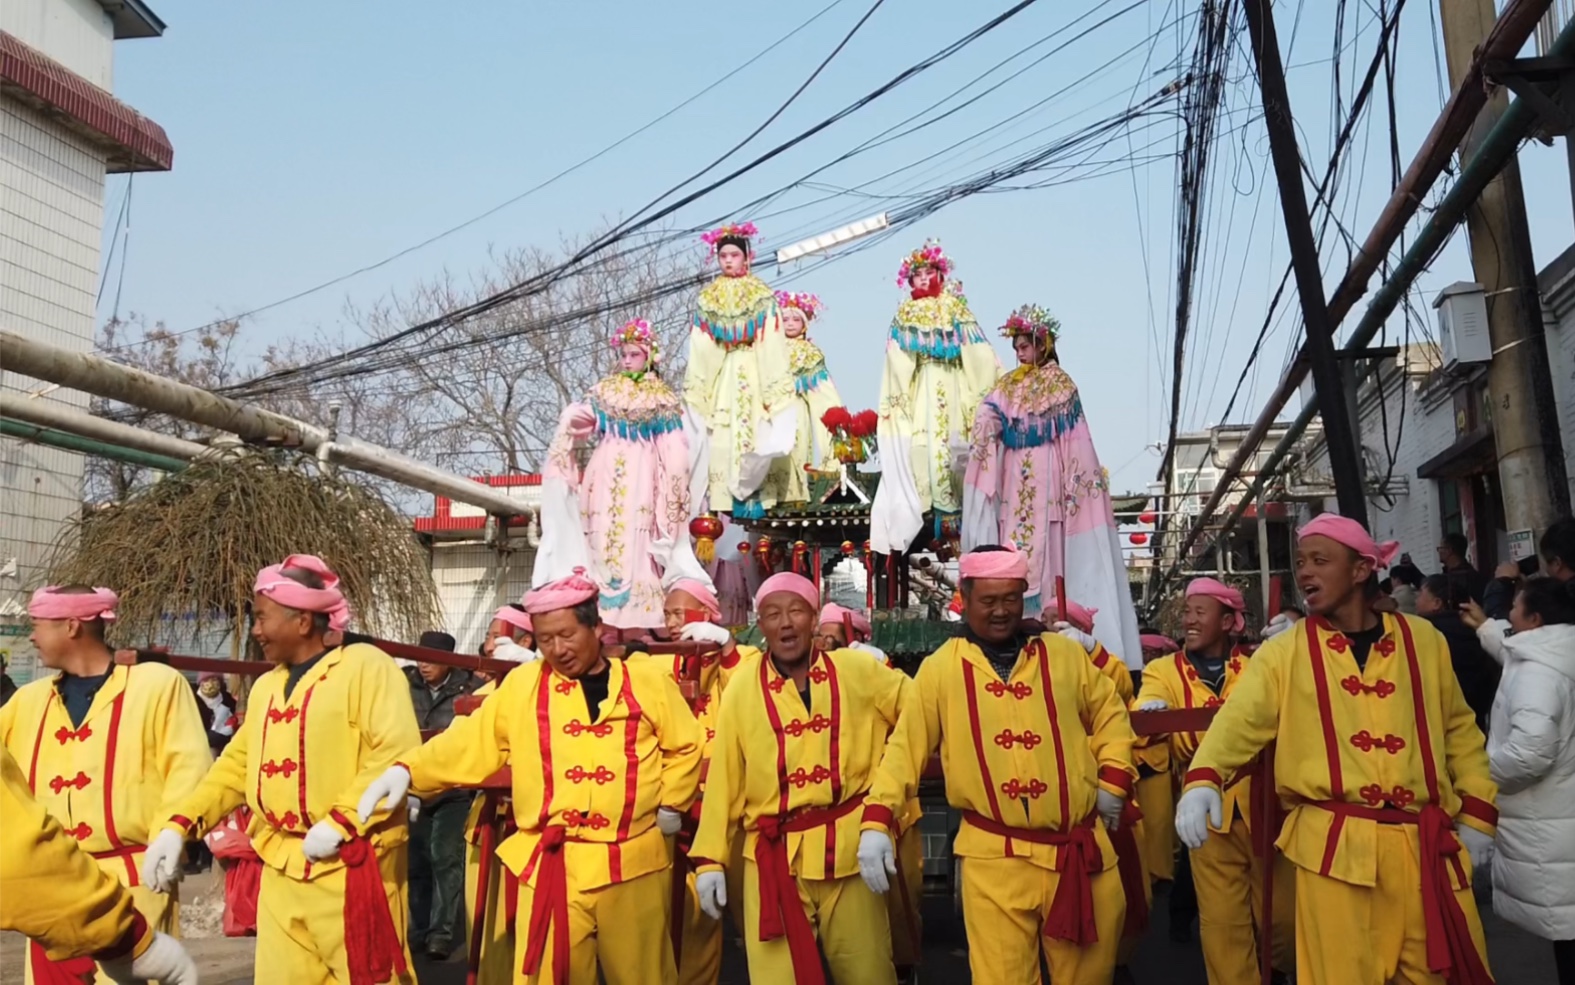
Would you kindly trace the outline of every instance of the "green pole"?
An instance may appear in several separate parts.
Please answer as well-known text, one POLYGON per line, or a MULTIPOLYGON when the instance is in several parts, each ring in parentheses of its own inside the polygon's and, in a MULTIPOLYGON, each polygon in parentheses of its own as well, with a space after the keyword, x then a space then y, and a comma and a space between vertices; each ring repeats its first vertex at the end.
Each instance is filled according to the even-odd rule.
POLYGON ((20 440, 109 459, 170 473, 185 471, 189 463, 176 458, 127 448, 58 430, 40 427, 7 418, 0 418, 0 434, 20 440))

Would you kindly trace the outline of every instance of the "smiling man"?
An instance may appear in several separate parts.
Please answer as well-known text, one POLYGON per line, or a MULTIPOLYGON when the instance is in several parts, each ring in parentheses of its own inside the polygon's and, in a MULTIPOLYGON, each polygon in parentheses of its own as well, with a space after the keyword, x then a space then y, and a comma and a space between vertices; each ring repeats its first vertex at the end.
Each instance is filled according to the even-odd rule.
POLYGON ((262 985, 334 981, 413 982, 405 944, 407 823, 403 798, 390 810, 357 822, 353 799, 340 799, 363 770, 381 771, 421 741, 406 677, 386 653, 367 643, 331 647, 325 638, 345 631, 352 617, 337 576, 318 556, 295 555, 262 570, 254 582, 253 636, 274 668, 255 681, 245 722, 196 790, 174 806, 169 823, 149 848, 142 872, 145 883, 162 890, 174 884, 185 837, 201 837, 238 806, 249 805, 255 817, 248 834, 264 865, 258 903, 256 981, 262 985))
POLYGON ((917 675, 918 706, 896 733, 873 795, 882 802, 911 795, 930 756, 939 748, 949 801, 964 817, 953 848, 960 861, 962 900, 973 980, 992 983, 1036 982, 1042 950, 1053 981, 1067 985, 1104 985, 1112 979, 1125 913, 1125 894, 1106 827, 1117 827, 1136 775, 1131 756, 1134 737, 1125 705, 1079 644, 1054 632, 1031 636, 1021 629, 1028 578, 1028 559, 1014 548, 987 545, 963 555, 959 566, 967 632, 926 658, 917 675))
POLYGON ((402 805, 410 788, 425 793, 479 783, 506 766, 512 772, 512 808, 517 830, 497 848, 498 859, 519 884, 514 982, 537 985, 597 982, 599 971, 610 985, 673 983, 675 971, 667 923, 670 861, 664 835, 674 835, 697 790, 701 751, 698 727, 672 678, 659 663, 642 655, 611 661, 601 651, 597 586, 578 568, 575 574, 532 590, 525 598, 542 659, 511 671, 480 707, 387 770, 360 778, 359 813, 368 817, 388 804, 402 805))
MULTIPOLYGON (((1205 963, 1213 985, 1252 985, 1260 980, 1256 915, 1261 913, 1262 859, 1255 855, 1249 824, 1252 780, 1239 776, 1226 788, 1222 823, 1213 827, 1203 846, 1191 851, 1190 864, 1195 887, 1205 963)), ((1212 578, 1196 578, 1187 585, 1182 621, 1185 650, 1156 660, 1146 667, 1136 705, 1137 711, 1216 707, 1226 702, 1249 665, 1248 651, 1233 642, 1245 629, 1245 601, 1240 591, 1212 578)), ((1292 869, 1281 865, 1275 885, 1275 967, 1289 971, 1293 957, 1292 869)), ((1169 734, 1170 763, 1178 779, 1185 776, 1199 741, 1197 732, 1169 734)))
POLYGON ((1277 799, 1291 807, 1277 844, 1295 867, 1297 978, 1310 985, 1376 985, 1394 981, 1483 985, 1492 982, 1471 882, 1473 862, 1484 866, 1490 857, 1498 812, 1482 736, 1456 682, 1444 637, 1418 617, 1373 611, 1377 570, 1388 565, 1398 545, 1376 543, 1358 521, 1326 513, 1299 529, 1295 576, 1312 616, 1260 646, 1197 749, 1176 816, 1177 833, 1196 852, 1225 827, 1223 785, 1274 740, 1277 799))
POLYGON ((912 685, 908 678, 853 650, 821 651, 813 645, 820 614, 817 589, 803 576, 781 572, 763 582, 754 600, 767 651, 740 664, 724 694, 692 859, 697 869, 696 890, 705 913, 718 920, 728 900, 723 865, 738 824, 744 826, 744 933, 750 980, 765 985, 821 985, 823 978, 816 936, 835 980, 843 985, 895 983, 885 893, 896 867, 891 832, 906 796, 882 800, 868 792, 885 750, 887 734, 902 721, 912 685))

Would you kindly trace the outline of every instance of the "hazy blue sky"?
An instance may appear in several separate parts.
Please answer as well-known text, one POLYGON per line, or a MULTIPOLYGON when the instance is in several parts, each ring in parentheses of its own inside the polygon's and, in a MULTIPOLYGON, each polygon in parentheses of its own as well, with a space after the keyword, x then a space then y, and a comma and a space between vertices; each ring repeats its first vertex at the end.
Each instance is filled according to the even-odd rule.
MULTIPOLYGON (((124 280, 116 259, 99 313, 136 311, 178 330, 269 303, 392 254, 497 205, 671 108, 829 4, 550 2, 224 4, 154 0, 170 29, 164 38, 116 46, 115 92, 168 129, 176 150, 174 172, 134 179, 124 280)), ((930 235, 943 239, 981 322, 992 328, 1016 305, 1037 300, 1063 320, 1062 361, 1079 382, 1101 454, 1117 488, 1144 489, 1159 461, 1144 445, 1164 438, 1174 280, 1175 122, 1153 121, 1129 145, 1150 160, 1140 169, 1040 190, 975 196, 952 205, 903 236, 840 261, 793 285, 819 293, 830 307, 816 333, 849 406, 873 406, 900 256, 930 235)), ((1129 105, 1184 73, 1175 58, 1191 31, 1193 2, 1060 0, 1036 4, 1002 29, 737 183, 678 213, 677 224, 695 224, 787 183, 956 89, 1016 51, 1094 10, 1078 27, 1120 16, 939 124, 838 166, 772 207, 805 206, 762 224, 766 250, 887 207, 886 201, 845 195, 813 207, 807 204, 929 155, 1099 70, 1083 84, 947 159, 930 181, 891 179, 866 191, 935 185, 1011 140, 1024 151, 1129 105)), ((553 242, 635 210, 752 130, 795 88, 869 5, 846 0, 733 80, 600 161, 483 221, 371 273, 254 317, 247 330, 254 339, 338 330, 346 302, 363 304, 446 269, 462 276, 485 265, 489 248, 553 242)), ((1181 425, 1187 430, 1218 422, 1287 256, 1253 81, 1239 52, 1221 126, 1241 128, 1219 142, 1181 425)), ((1009 6, 1005 0, 977 3, 890 0, 794 105, 738 158, 767 148, 828 115, 1009 6)), ((1305 154, 1320 174, 1331 147, 1333 4, 1305 0, 1278 8, 1305 154)), ((1407 163, 1440 108, 1432 3, 1407 7, 1396 64, 1402 158, 1407 163)), ((1533 145, 1522 154, 1538 267, 1550 262, 1574 236, 1563 148, 1533 145)), ((1360 240, 1388 193, 1386 108, 1379 98, 1338 200, 1345 223, 1360 240)), ((1367 4, 1349 5, 1340 77, 1346 105, 1373 49, 1377 29, 1367 4)), ((1298 317, 1281 322, 1233 419, 1250 419, 1281 373, 1298 317)), ((1470 275, 1462 235, 1422 283, 1423 294, 1470 275)), ((1076 32, 1040 46, 965 93, 972 96, 1076 32)), ((108 188, 106 226, 112 231, 128 179, 115 177, 108 188)), ((1332 285, 1348 257, 1333 235, 1324 249, 1332 285)), ((1117 168, 1130 147, 1124 138, 1094 156, 1117 168)))

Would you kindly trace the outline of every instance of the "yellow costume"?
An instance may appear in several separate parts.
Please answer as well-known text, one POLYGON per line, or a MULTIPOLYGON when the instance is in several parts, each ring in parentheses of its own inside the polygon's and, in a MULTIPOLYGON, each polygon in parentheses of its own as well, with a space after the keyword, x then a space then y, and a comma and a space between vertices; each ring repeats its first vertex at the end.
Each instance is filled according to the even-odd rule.
POLYGON ((908 716, 892 740, 892 751, 873 792, 878 800, 910 795, 930 754, 939 747, 949 803, 964 813, 953 851, 960 857, 964 912, 973 978, 980 982, 1036 982, 1041 945, 1057 985, 1109 982, 1126 910, 1114 849, 1095 811, 1098 790, 1128 797, 1136 773, 1131 764, 1133 737, 1127 711, 1109 680, 1096 670, 1082 646, 1053 632, 1027 641, 1008 679, 1003 681, 979 647, 964 639, 950 641, 924 661, 916 677, 920 714, 908 716))
POLYGON ((155 935, 121 882, 97 866, 60 824, 32 796, 20 767, 5 748, 0 746, 0 815, 6 820, 0 827, 0 929, 21 932, 67 972, 91 972, 93 957, 141 956, 155 935))
MULTIPOLYGON (((1191 865, 1197 896, 1202 946, 1210 983, 1253 985, 1260 981, 1257 933, 1261 920, 1263 859, 1255 853, 1250 829, 1252 780, 1240 774, 1224 789, 1223 821, 1202 848, 1191 852, 1191 865)), ((1171 709, 1217 707, 1229 698, 1249 665, 1249 655, 1238 647, 1225 662, 1223 683, 1218 694, 1199 674, 1185 654, 1180 652, 1152 661, 1144 670, 1142 689, 1135 703, 1163 699, 1171 709)), ((1275 851, 1273 966, 1288 972, 1294 965, 1294 912, 1292 870, 1279 853, 1275 851)), ((1197 749, 1198 733, 1172 733, 1168 738, 1169 759, 1177 773, 1184 774, 1197 749)))
POLYGON ((908 797, 866 797, 891 731, 901 720, 912 682, 857 651, 844 649, 815 655, 808 670, 808 706, 790 679, 782 676, 765 654, 742 662, 725 692, 693 854, 697 872, 722 870, 737 826, 742 823, 744 932, 751 981, 765 985, 808 980, 807 963, 817 964, 815 934, 836 982, 894 983, 887 904, 860 879, 857 856, 862 821, 889 828, 908 797))
MULTIPOLYGON (((154 892, 141 885, 140 873, 145 847, 163 821, 172 802, 190 794, 211 764, 211 754, 191 688, 179 672, 160 664, 113 666, 79 727, 73 724, 57 688, 58 675, 24 685, 0 711, 0 741, 20 764, 26 764, 26 780, 36 799, 105 871, 130 889, 134 904, 152 929, 178 935, 178 897, 154 892)), ((34 980, 31 959, 27 981, 34 980)))
MULTIPOLYGON (((421 742, 406 677, 387 654, 366 643, 329 649, 285 694, 289 669, 280 665, 257 679, 252 689, 247 718, 198 788, 171 810, 170 828, 198 837, 243 803, 252 808, 251 842, 265 866, 258 903, 258 953, 269 957, 257 964, 257 983, 349 981, 352 954, 347 953, 347 934, 360 935, 361 922, 346 926, 353 914, 375 914, 378 927, 387 926, 376 907, 386 905, 397 941, 355 939, 350 946, 373 946, 372 960, 396 968, 411 968, 404 941, 408 907, 404 876, 408 830, 403 803, 364 826, 357 824, 355 799, 345 799, 361 771, 381 772, 421 742), (309 863, 302 851, 302 839, 315 823, 328 820, 348 839, 337 857, 309 863), (380 876, 381 892, 367 886, 373 874, 380 876)), ((408 971, 396 980, 414 981, 408 971)))
MULTIPOLYGON (((581 682, 558 675, 544 661, 520 666, 473 712, 400 761, 410 771, 412 789, 424 793, 480 782, 506 766, 513 773, 512 803, 517 830, 498 847, 497 858, 519 882, 518 927, 514 982, 565 984, 596 980, 598 965, 610 982, 672 983, 675 976, 668 936, 669 850, 655 822, 658 807, 684 812, 693 800, 699 778, 701 750, 697 724, 665 667, 638 653, 625 660, 610 660, 607 696, 592 719, 581 682)), ((360 783, 362 790, 375 775, 369 772, 360 783)))
POLYGON ((1319 617, 1262 645, 1199 746, 1186 785, 1222 785, 1271 741, 1277 742, 1274 765, 1278 797, 1291 810, 1276 844, 1296 869, 1297 975, 1313 985, 1362 985, 1387 981, 1442 982, 1441 965, 1452 966, 1456 984, 1488 981, 1481 926, 1470 887, 1471 863, 1450 828, 1452 821, 1492 836, 1498 819, 1482 736, 1461 693, 1443 637, 1421 618, 1384 613, 1383 633, 1360 668, 1351 653, 1352 641, 1319 617))

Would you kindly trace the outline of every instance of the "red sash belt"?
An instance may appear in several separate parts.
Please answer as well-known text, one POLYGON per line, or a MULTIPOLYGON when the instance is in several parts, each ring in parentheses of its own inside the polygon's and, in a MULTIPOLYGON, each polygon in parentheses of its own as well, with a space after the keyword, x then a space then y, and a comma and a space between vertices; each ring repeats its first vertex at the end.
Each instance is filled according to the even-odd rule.
POLYGON ((29 941, 30 955, 35 985, 79 985, 86 980, 90 980, 97 970, 97 961, 121 958, 131 953, 138 943, 148 933, 148 926, 142 914, 133 910, 131 927, 123 937, 109 948, 93 955, 66 959, 57 962, 49 959, 42 945, 35 940, 29 941))
POLYGON ((1471 937, 1469 923, 1451 885, 1449 869, 1451 865, 1461 882, 1466 881, 1459 855, 1461 847, 1449 816, 1435 804, 1424 805, 1419 813, 1392 808, 1379 808, 1334 801, 1320 801, 1313 804, 1340 817, 1352 817, 1387 824, 1405 824, 1419 826, 1421 888, 1429 970, 1443 975, 1451 985, 1493 985, 1493 979, 1471 937))
POLYGON ((1117 857, 1118 869, 1126 901, 1126 912, 1122 933, 1122 938, 1137 939, 1147 930, 1149 909, 1146 897, 1147 882, 1140 849, 1137 842, 1135 826, 1144 818, 1137 804, 1129 800, 1124 807, 1118 828, 1108 834, 1117 857))
MULTIPOLYGON (((339 855, 346 865, 345 898, 343 912, 347 964, 352 985, 375 985, 408 973, 403 946, 391 914, 374 846, 366 836, 353 835, 341 845, 339 855)), ((354 829, 337 811, 334 816, 343 827, 354 829)))
POLYGON ((106 851, 90 853, 95 860, 122 859, 128 874, 128 886, 135 887, 140 886, 140 875, 134 861, 134 855, 145 851, 146 846, 130 844, 106 851))
POLYGON ((569 923, 566 869, 563 851, 565 843, 570 840, 564 825, 549 825, 543 829, 534 860, 535 887, 529 920, 527 948, 522 969, 526 975, 535 975, 539 973, 548 935, 554 922, 559 928, 554 943, 552 965, 554 983, 569 982, 570 960, 568 941, 569 923))
POLYGON ((803 910, 788 858, 786 835, 828 826, 862 806, 865 798, 862 794, 835 806, 802 810, 783 815, 764 815, 758 820, 755 858, 758 872, 760 908, 759 939, 765 942, 786 936, 797 985, 824 985, 824 978, 814 932, 803 910))
POLYGON ((1098 941, 1091 881, 1092 874, 1102 871, 1102 859, 1094 834, 1095 814, 1091 814, 1068 832, 1013 827, 973 811, 963 811, 963 817, 972 825, 987 833, 1037 844, 1055 846, 1059 849, 1060 881, 1043 928, 1044 936, 1085 946, 1098 941))

